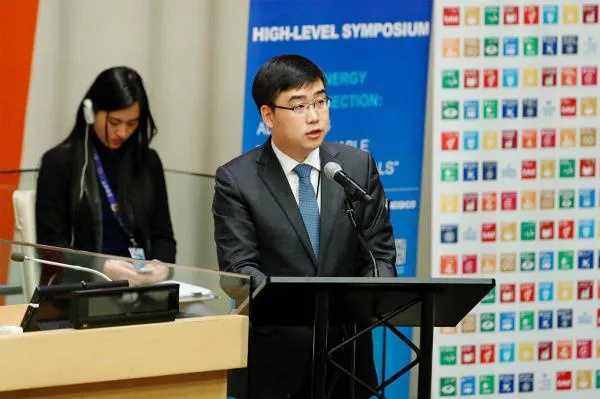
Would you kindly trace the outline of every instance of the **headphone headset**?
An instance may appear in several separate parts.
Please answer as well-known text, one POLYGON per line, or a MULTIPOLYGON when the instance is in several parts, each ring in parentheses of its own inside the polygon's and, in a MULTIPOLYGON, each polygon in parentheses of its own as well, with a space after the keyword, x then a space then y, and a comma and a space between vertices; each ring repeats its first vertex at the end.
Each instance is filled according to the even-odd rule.
POLYGON ((89 135, 89 131, 90 125, 93 125, 95 121, 95 115, 93 109, 93 104, 90 98, 84 99, 82 104, 83 108, 83 114, 86 124, 85 132, 84 151, 85 157, 84 164, 82 168, 80 179, 80 186, 79 201, 83 198, 84 191, 85 171, 86 171, 89 159, 89 151, 88 147, 89 135))
POLYGON ((91 100, 87 98, 83 100, 83 114, 87 125, 91 125, 94 124, 95 120, 95 115, 93 109, 93 104, 91 100))

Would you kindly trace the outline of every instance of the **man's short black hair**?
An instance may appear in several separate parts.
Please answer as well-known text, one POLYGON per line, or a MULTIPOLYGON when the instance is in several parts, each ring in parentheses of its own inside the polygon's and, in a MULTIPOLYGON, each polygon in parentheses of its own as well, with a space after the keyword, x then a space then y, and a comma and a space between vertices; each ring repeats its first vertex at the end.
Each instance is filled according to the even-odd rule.
POLYGON ((326 87, 326 79, 320 68, 309 59, 300 55, 281 55, 273 58, 264 64, 257 73, 254 79, 252 87, 252 95, 256 105, 259 110, 262 105, 273 106, 276 98, 281 92, 302 87, 320 80, 321 80, 326 87))

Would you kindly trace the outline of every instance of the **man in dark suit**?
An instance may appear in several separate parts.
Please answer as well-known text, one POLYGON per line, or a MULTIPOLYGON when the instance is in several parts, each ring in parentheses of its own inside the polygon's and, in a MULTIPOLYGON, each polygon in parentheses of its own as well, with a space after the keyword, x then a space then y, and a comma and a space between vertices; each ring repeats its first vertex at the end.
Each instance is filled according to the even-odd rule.
MULTIPOLYGON (((370 203, 353 202, 357 224, 375 258, 380 276, 395 276, 395 249, 392 229, 385 205, 384 193, 374 161, 368 153, 348 146, 323 141, 330 128, 329 110, 330 100, 326 93, 326 80, 321 70, 310 60, 298 55, 286 55, 273 58, 261 67, 253 82, 252 94, 263 121, 271 131, 271 137, 262 145, 218 168, 213 203, 215 237, 220 270, 251 275, 258 285, 268 276, 372 276, 373 267, 367 252, 361 246, 356 232, 345 214, 345 192, 339 184, 321 176, 325 164, 335 162, 374 198, 370 203)), ((309 328, 254 327, 251 331, 248 371, 250 375, 250 390, 248 397, 253 399, 310 398, 310 368, 312 348, 312 334, 309 328)), ((357 374, 373 387, 377 382, 373 363, 371 337, 367 336, 357 344, 357 374)), ((328 372, 328 381, 333 398, 348 398, 349 379, 328 372)), ((245 398, 243 383, 231 378, 230 391, 238 398, 245 398)), ((330 345, 340 340, 340 331, 334 331, 328 340, 330 345)), ((360 399, 370 396, 360 391, 360 399)))

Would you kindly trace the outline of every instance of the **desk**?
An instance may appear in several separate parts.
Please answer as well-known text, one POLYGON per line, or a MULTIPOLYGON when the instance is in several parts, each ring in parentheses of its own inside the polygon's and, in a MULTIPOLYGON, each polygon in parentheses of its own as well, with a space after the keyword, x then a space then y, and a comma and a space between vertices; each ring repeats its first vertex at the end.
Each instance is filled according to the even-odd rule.
MULTIPOLYGON (((0 398, 72 398, 76 397, 105 398, 191 397, 205 399, 226 398, 227 370, 247 366, 248 320, 246 316, 226 315, 183 319, 172 322, 82 330, 68 329, 27 333, 15 335, 0 335, 0 351, 2 358, 0 365, 0 398)), ((0 324, 19 324, 27 305, 0 306, 0 324)))

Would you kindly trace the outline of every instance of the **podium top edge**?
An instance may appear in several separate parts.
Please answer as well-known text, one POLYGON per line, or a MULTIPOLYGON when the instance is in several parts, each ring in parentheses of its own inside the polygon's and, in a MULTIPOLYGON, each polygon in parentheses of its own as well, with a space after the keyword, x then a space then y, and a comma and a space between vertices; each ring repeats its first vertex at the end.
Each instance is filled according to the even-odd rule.
POLYGON ((434 284, 471 285, 490 285, 495 286, 495 279, 491 278, 411 278, 381 277, 377 278, 371 277, 289 277, 269 276, 265 283, 288 284, 308 283, 315 284, 364 284, 391 285, 404 284, 411 285, 434 284))

